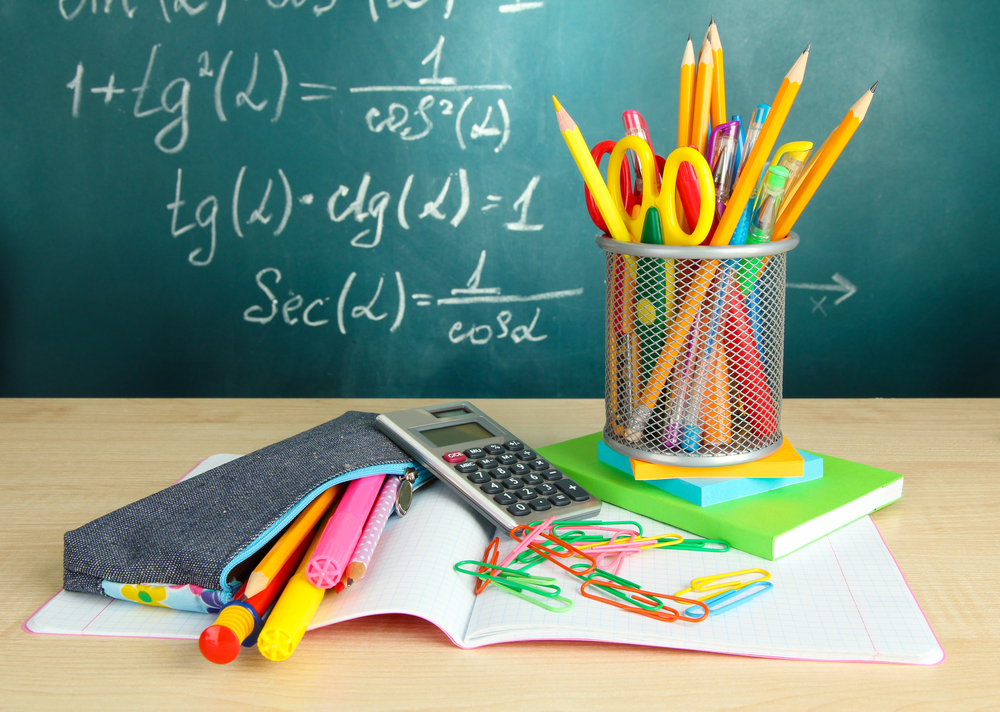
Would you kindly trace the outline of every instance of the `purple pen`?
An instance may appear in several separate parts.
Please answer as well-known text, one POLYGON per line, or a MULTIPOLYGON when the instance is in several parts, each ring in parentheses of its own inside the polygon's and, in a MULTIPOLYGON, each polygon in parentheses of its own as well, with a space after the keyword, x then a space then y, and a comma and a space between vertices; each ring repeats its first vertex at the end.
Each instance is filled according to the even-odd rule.
POLYGON ((714 127, 709 138, 707 148, 707 155, 712 168, 716 194, 716 207, 718 216, 721 217, 732 190, 735 173, 735 160, 737 152, 740 126, 739 121, 734 120, 714 127))

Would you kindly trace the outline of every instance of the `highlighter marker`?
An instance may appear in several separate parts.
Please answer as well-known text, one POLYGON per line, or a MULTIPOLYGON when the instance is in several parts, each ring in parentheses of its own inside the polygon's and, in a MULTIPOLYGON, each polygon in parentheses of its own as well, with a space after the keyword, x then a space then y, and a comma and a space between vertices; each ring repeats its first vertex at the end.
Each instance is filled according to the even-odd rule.
POLYGON ((264 657, 274 661, 284 660, 291 656, 298 645, 324 597, 326 591, 309 583, 306 574, 306 570, 311 557, 334 511, 330 510, 321 522, 311 543, 295 573, 289 580, 270 613, 257 639, 257 647, 264 657))

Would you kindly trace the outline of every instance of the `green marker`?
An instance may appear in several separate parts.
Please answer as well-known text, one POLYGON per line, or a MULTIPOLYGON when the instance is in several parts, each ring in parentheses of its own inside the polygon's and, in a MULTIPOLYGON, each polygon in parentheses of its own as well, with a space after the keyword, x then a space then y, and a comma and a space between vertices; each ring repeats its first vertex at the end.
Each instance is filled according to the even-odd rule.
POLYGON ((641 237, 641 243, 661 245, 663 244, 661 223, 658 211, 655 206, 651 206, 648 210, 645 217, 641 237))
MULTIPOLYGON (((768 169, 764 182, 761 186, 752 212, 747 240, 747 244, 759 244, 769 242, 771 238, 782 200, 788 184, 789 172, 787 168, 780 166, 775 166, 768 169)), ((740 268, 739 278, 741 290, 744 294, 749 294, 752 290, 761 268, 762 258, 755 257, 744 260, 740 268)))
MULTIPOLYGON (((637 298, 635 308, 635 322, 641 344, 661 343, 666 324, 667 302, 666 290, 667 286, 665 261, 655 257, 638 257, 636 261, 636 270, 637 298)), ((656 207, 650 207, 645 214, 640 243, 662 245, 663 239, 659 213, 656 207)), ((643 379, 647 378, 649 373, 654 366, 658 355, 654 349, 646 349, 640 356, 643 379)))

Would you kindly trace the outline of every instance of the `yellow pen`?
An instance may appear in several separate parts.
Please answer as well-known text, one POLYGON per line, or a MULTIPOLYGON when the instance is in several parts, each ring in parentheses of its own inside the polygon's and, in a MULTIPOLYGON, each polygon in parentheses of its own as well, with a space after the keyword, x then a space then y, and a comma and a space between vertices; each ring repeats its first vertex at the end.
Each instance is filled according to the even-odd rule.
POLYGON ((317 529, 311 544, 294 575, 289 580, 264 625, 258 637, 257 646, 263 656, 274 661, 284 660, 291 656, 304 634, 324 597, 326 591, 309 583, 306 572, 311 557, 328 521, 334 512, 334 507, 324 517, 317 529))

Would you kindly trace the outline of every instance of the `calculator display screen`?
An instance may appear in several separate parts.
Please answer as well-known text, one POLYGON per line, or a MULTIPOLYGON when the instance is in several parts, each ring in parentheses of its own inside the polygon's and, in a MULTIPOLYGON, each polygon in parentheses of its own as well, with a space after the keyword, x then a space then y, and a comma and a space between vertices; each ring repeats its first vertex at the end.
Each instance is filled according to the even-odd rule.
POLYGON ((462 424, 422 430, 419 433, 437 447, 446 447, 462 443, 493 437, 493 434, 476 422, 469 422, 462 424))

